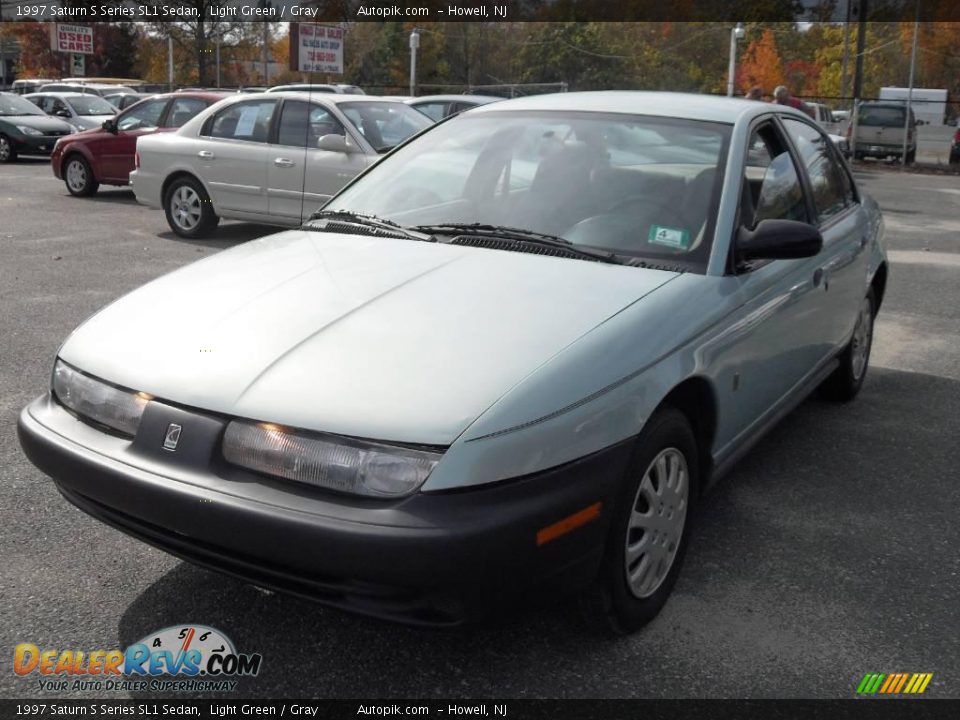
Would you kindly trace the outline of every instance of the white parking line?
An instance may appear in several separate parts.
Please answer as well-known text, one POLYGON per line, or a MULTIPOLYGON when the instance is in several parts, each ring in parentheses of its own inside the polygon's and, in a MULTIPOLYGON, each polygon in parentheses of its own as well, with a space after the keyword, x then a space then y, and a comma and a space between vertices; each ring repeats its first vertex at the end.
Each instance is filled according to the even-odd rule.
POLYGON ((914 250, 888 250, 887 255, 891 263, 914 264, 934 265, 954 267, 960 266, 960 253, 933 252, 914 250))

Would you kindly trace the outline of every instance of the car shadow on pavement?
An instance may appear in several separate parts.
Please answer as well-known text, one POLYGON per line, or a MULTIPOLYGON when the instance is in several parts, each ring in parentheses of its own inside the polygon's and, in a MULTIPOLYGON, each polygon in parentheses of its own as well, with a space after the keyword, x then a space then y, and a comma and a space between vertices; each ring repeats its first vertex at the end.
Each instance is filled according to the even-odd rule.
MULTIPOLYGON (((116 204, 118 203, 129 204, 136 204, 136 198, 132 190, 125 188, 114 188, 116 189, 105 190, 101 189, 96 194, 83 198, 77 198, 78 202, 86 202, 116 204)), ((65 189, 64 194, 68 195, 65 189)))
POLYGON ((192 246, 202 246, 214 248, 224 248, 228 244, 245 242, 286 231, 286 228, 242 222, 222 222, 208 237, 195 239, 183 238, 169 230, 157 234, 157 237, 166 240, 170 240, 192 246))
MULTIPOLYGON (((241 678, 233 697, 516 697, 655 696, 659 689, 680 697, 694 689, 654 681, 659 675, 691 678, 700 664, 720 669, 734 655, 742 662, 722 692, 727 696, 750 692, 752 676, 765 675, 767 692, 788 692, 796 681, 793 669, 810 656, 834 669, 884 651, 883 638, 869 632, 903 610, 902 578, 915 583, 908 609, 924 622, 900 641, 935 650, 947 641, 937 628, 956 626, 958 605, 922 588, 947 586, 957 534, 951 517, 960 500, 955 471, 960 455, 949 429, 960 404, 960 381, 922 374, 873 367, 858 401, 841 405, 814 398, 806 401, 764 438, 703 502, 684 569, 671 599, 654 623, 632 637, 616 640, 596 634, 576 618, 570 603, 527 608, 477 624, 444 630, 412 628, 350 614, 300 599, 268 592, 186 563, 178 564, 137 596, 119 620, 118 637, 123 648, 162 628, 193 623, 215 627, 233 640, 238 652, 263 654, 262 670, 256 678, 241 678), (923 518, 917 523, 903 523, 903 517, 923 518)), ((232 693, 182 693, 182 697, 230 697, 232 693)), ((134 697, 162 697, 164 693, 144 692, 134 697)), ((840 671, 838 684, 850 680, 840 671)))

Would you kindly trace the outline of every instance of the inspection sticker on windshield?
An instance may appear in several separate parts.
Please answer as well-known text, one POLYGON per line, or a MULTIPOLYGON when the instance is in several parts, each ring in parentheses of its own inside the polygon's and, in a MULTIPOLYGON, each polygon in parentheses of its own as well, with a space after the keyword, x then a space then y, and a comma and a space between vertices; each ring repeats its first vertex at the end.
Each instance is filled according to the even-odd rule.
POLYGON ((648 236, 648 243, 661 245, 684 250, 688 249, 690 243, 689 234, 685 229, 675 228, 657 225, 651 225, 648 236))

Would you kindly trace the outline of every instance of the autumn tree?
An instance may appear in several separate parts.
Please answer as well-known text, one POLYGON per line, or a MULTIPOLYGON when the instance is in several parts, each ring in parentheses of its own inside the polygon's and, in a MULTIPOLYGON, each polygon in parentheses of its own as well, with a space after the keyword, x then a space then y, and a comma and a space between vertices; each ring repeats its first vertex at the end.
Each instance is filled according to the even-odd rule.
POLYGON ((771 29, 764 29, 760 38, 751 42, 741 58, 738 65, 736 75, 736 85, 743 93, 755 86, 759 86, 768 94, 772 93, 776 86, 786 84, 782 66, 782 61, 771 29))

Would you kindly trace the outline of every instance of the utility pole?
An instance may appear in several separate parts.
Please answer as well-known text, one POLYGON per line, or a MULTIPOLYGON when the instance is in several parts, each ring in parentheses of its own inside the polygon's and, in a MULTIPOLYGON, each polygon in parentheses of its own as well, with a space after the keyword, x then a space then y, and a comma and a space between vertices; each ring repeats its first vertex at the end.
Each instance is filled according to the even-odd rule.
POLYGON ((853 101, 850 149, 855 160, 856 156, 858 122, 858 112, 862 89, 863 61, 864 57, 866 34, 866 24, 868 0, 857 0, 856 13, 856 18, 858 22, 858 30, 853 89, 853 101))
MULTIPOLYGON (((4 38, 0 35, 0 88, 6 88, 7 84, 6 57, 6 48, 4 38)), ((3 16, 3 2, 0 0, 0 28, 2 28, 3 16)))
MULTIPOLYGON (((263 68, 263 85, 269 88, 269 22, 264 19, 262 29, 262 42, 261 57, 263 68)), ((266 10, 272 7, 270 0, 258 0, 258 7, 266 10)))
POLYGON ((734 96, 736 61, 736 50, 738 40, 743 38, 745 33, 742 23, 738 23, 735 27, 731 29, 728 70, 727 96, 730 97, 734 96))
POLYGON ((409 41, 410 51, 410 77, 409 94, 415 96, 416 76, 416 60, 417 50, 419 46, 419 31, 415 27, 411 32, 409 41))
POLYGON ((841 74, 841 91, 842 101, 845 107, 849 107, 847 103, 848 79, 848 65, 850 38, 851 4, 854 0, 847 0, 846 7, 846 17, 844 25, 844 43, 841 74))
POLYGON ((911 59, 909 73, 908 91, 904 125, 903 145, 901 159, 901 166, 906 167, 907 157, 908 137, 910 125, 910 118, 912 111, 912 97, 914 82, 919 29, 920 0, 916 0, 916 8, 912 42, 911 59))
POLYGON ((221 88, 221 45, 222 35, 218 33, 216 40, 216 69, 217 89, 221 88))
POLYGON ((172 36, 168 36, 168 79, 169 91, 174 91, 174 70, 173 47, 173 40, 172 36))

